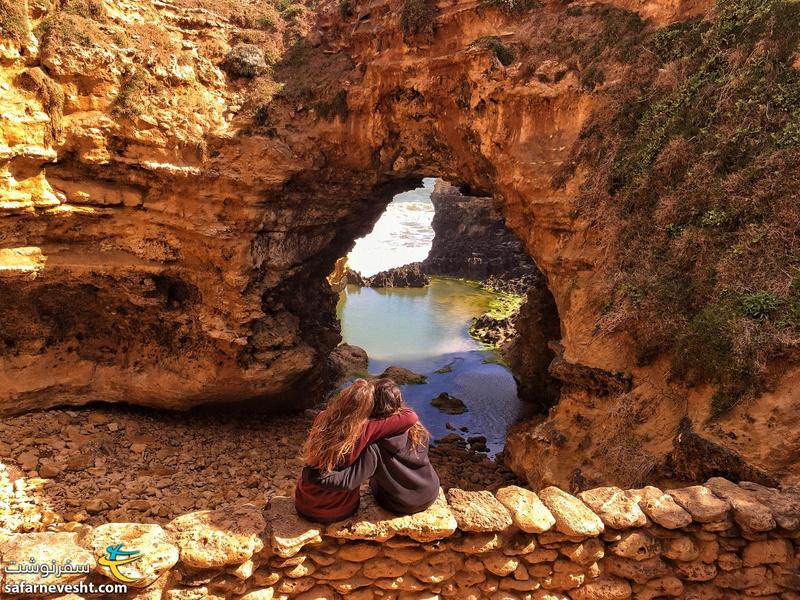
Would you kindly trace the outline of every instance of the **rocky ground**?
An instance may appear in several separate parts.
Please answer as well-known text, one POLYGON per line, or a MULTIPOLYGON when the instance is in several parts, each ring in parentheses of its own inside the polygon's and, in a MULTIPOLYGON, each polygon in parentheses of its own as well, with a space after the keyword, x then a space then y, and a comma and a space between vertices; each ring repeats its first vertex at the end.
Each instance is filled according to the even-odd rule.
MULTIPOLYGON (((0 530, 37 531, 53 523, 76 521, 96 525, 108 522, 147 522, 164 523, 181 514, 204 508, 220 508, 292 492, 301 464, 298 456, 312 419, 308 414, 273 416, 227 411, 182 413, 162 412, 118 406, 95 406, 74 410, 52 410, 7 418, 0 425, 0 530)), ((510 472, 452 435, 430 454, 445 488, 494 489, 515 479, 510 472)))

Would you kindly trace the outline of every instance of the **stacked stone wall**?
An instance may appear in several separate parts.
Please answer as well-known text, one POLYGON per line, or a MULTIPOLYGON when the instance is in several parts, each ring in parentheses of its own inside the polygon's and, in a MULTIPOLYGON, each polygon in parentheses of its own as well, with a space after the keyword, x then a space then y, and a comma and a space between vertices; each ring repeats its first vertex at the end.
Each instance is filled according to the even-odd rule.
MULTIPOLYGON (((628 491, 606 486, 574 496, 552 486, 536 493, 512 485, 494 493, 451 489, 426 511, 415 516, 393 517, 364 495, 359 513, 344 522, 319 526, 297 517, 290 497, 274 497, 263 507, 250 506, 182 515, 166 525, 118 523, 94 527, 76 525, 60 531, 10 534, 0 537, 3 565, 39 560, 90 564, 92 571, 83 581, 97 585, 112 582, 108 568, 97 562, 109 545, 142 552, 140 559, 119 569, 135 581, 126 595, 61 594, 49 597, 67 599, 121 597, 143 600, 268 600, 275 598, 368 600, 374 598, 419 600, 436 598, 510 600, 608 600, 670 598, 711 599, 746 598, 800 599, 800 497, 758 485, 713 478, 704 485, 664 491, 651 487, 628 491)), ((23 582, 76 583, 82 576, 71 574, 40 576, 4 573, 4 586, 23 582)))

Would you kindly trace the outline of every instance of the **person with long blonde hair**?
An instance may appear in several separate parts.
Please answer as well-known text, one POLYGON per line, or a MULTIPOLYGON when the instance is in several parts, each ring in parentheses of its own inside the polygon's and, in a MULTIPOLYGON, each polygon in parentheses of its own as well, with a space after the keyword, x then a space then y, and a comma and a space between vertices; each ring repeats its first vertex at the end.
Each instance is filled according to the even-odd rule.
MULTIPOLYGON (((439 478, 429 459, 428 452, 429 433, 421 423, 417 422, 404 431, 393 436, 388 436, 369 445, 352 465, 329 472, 311 469, 305 474, 314 485, 334 491, 357 491, 362 483, 368 479, 376 501, 386 509, 397 514, 413 514, 425 510, 437 499, 440 488, 439 478)), ((401 413, 405 408, 399 386, 390 379, 379 379, 375 383, 373 418, 387 417, 401 413)))
POLYGON ((295 504, 297 512, 307 519, 319 522, 331 522, 340 520, 352 515, 358 509, 360 496, 358 488, 345 490, 324 488, 316 484, 309 474, 313 472, 326 474, 352 465, 369 445, 383 438, 401 434, 418 423, 418 416, 408 407, 371 419, 375 408, 373 384, 363 379, 357 379, 348 387, 333 396, 314 421, 302 453, 305 465, 295 488, 295 504))

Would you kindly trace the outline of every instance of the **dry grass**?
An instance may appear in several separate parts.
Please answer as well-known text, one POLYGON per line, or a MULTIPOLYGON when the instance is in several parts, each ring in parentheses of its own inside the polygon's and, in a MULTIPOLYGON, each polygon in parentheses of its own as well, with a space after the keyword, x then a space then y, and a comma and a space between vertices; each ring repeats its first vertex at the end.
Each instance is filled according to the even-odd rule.
POLYGON ((23 41, 30 31, 29 21, 24 9, 24 5, 18 0, 0 0, 0 36, 11 39, 15 41, 23 41))
POLYGON ((20 82, 27 89, 35 93, 51 118, 51 141, 57 141, 61 134, 65 96, 62 87, 54 81, 39 67, 34 67, 23 72, 20 76, 20 82))
MULTIPOLYGON (((673 357, 673 374, 691 383, 715 383, 720 391, 715 406, 723 411, 745 396, 758 390, 775 360, 788 365, 800 356, 800 293, 790 285, 800 270, 800 73, 790 65, 799 43, 800 5, 782 0, 737 0, 719 5, 716 21, 684 23, 632 36, 635 47, 614 51, 630 76, 605 91, 574 149, 574 159, 553 182, 560 185, 580 162, 594 173, 581 192, 581 214, 617 232, 607 291, 597 333, 625 330, 636 341, 639 362, 645 364, 666 352, 673 357)), ((587 44, 572 49, 583 53, 587 44)))

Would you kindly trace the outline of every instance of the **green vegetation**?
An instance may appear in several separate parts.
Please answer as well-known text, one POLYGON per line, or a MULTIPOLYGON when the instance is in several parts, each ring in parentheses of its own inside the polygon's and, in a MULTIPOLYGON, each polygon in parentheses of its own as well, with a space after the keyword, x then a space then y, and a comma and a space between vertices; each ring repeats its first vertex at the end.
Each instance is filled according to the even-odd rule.
POLYGON ((24 4, 18 0, 0 0, 0 34, 2 37, 9 38, 15 41, 21 41, 25 39, 29 32, 29 24, 24 4))
POLYGON ((68 0, 62 4, 61 12, 70 13, 84 18, 99 21, 105 20, 106 14, 103 4, 98 0, 68 0))
POLYGON ((20 81, 24 87, 36 93, 44 108, 50 116, 51 122, 51 135, 54 141, 58 139, 62 130, 61 123, 63 116, 65 97, 62 87, 54 81, 39 67, 34 67, 23 72, 20 76, 20 81))
POLYGON ((769 292, 764 290, 756 292, 745 294, 740 297, 740 302, 743 312, 748 316, 755 319, 766 319, 773 315, 780 305, 780 300, 769 292))
POLYGON ((95 45, 106 37, 95 21, 72 12, 56 12, 47 18, 38 25, 36 33, 43 45, 50 48, 52 52, 63 52, 64 46, 72 45, 82 47, 95 45))
POLYGON ((503 44, 499 36, 487 36, 476 39, 469 47, 475 47, 486 48, 492 51, 503 66, 508 66, 514 61, 515 55, 514 50, 503 44))
POLYGON ((429 0, 405 0, 402 7, 400 17, 400 23, 404 36, 408 38, 419 35, 432 33, 436 12, 435 5, 429 0))
POLYGON ((129 75, 122 85, 113 106, 112 111, 115 115, 121 117, 132 118, 142 114, 145 107, 144 101, 152 89, 152 85, 144 71, 137 68, 129 75))
POLYGON ((516 313, 525 301, 525 297, 521 295, 505 292, 493 292, 493 297, 489 300, 487 308, 484 314, 494 319, 499 320, 512 316, 516 313))
MULTIPOLYGON (((728 0, 719 2, 715 20, 697 20, 648 31, 618 12, 579 7, 568 9, 573 18, 585 20, 590 13, 604 21, 604 32, 572 41, 566 35, 552 51, 581 58, 584 66, 581 82, 586 90, 596 86, 593 63, 609 72, 615 59, 632 75, 602 87, 603 98, 583 129, 567 168, 570 173, 581 163, 594 174, 581 188, 580 211, 587 218, 606 222, 616 237, 607 294, 599 294, 597 333, 625 330, 635 342, 639 362, 645 364, 662 355, 670 355, 673 375, 691 384, 709 383, 717 387, 712 413, 719 416, 760 389, 770 360, 781 355, 783 365, 796 360, 800 331, 800 297, 794 288, 800 265, 796 244, 800 207, 800 72, 792 66, 800 49, 800 3, 792 0, 728 0), (604 49, 597 42, 625 36, 629 41, 604 49), (598 49, 597 57, 583 62, 588 47, 598 49)), ((556 186, 567 180, 562 172, 553 179, 556 186)))

